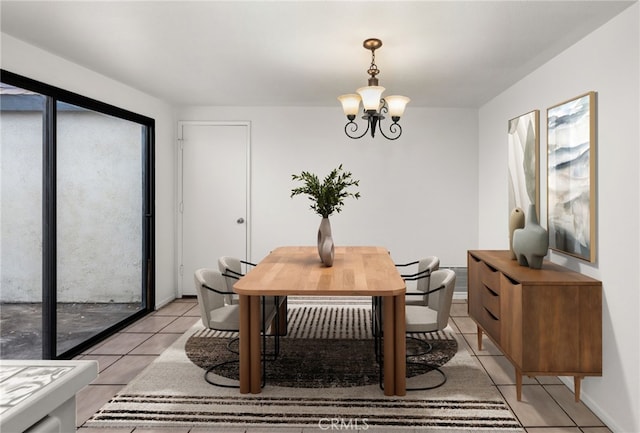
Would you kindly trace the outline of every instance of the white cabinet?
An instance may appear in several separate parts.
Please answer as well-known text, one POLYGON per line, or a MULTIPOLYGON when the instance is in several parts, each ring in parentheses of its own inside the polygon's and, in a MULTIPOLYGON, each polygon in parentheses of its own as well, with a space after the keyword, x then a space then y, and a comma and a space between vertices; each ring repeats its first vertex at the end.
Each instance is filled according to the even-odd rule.
POLYGON ((98 373, 98 365, 96 361, 24 360, 2 360, 0 364, 0 431, 14 433, 26 432, 31 433, 68 433, 76 430, 76 410, 75 397, 76 393, 94 380, 98 373))

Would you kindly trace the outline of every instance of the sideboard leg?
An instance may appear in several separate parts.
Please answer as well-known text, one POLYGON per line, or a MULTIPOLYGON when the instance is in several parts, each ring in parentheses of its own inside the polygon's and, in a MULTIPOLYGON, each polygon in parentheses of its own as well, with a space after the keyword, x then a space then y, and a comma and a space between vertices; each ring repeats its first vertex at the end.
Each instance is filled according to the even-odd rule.
POLYGON ((517 368, 515 368, 516 390, 517 397, 517 401, 521 401, 522 395, 522 372, 517 368))
POLYGON ((576 403, 580 402, 581 382, 582 377, 580 376, 574 376, 574 387, 575 401, 576 403))
POLYGON ((482 349, 482 330, 479 325, 478 327, 477 325, 477 342, 478 350, 481 351, 482 349))

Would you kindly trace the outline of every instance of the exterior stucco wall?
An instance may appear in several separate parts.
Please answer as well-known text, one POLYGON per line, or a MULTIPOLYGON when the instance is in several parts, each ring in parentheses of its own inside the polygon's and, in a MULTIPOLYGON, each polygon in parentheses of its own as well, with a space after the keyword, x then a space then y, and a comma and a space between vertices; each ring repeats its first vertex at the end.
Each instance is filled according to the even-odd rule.
MULTIPOLYGON (((142 174, 141 125, 88 111, 63 111, 58 113, 57 134, 57 271, 58 302, 139 302, 141 298, 142 174)), ((5 302, 37 302, 41 300, 42 272, 42 114, 37 112, 3 112, 1 160, 2 175, 2 210, 1 223, 2 247, 0 267, 1 283, 0 301, 5 302)))

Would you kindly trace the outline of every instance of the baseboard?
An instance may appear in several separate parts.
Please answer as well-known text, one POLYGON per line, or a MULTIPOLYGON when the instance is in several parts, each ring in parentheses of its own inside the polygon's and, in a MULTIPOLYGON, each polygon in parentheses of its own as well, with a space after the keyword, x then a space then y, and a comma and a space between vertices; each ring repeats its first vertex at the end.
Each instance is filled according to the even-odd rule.
POLYGON ((174 301, 176 299, 175 295, 174 297, 170 297, 166 298, 165 299, 160 301, 156 301, 155 310, 158 310, 163 307, 174 301))
MULTIPOLYGON (((582 386, 580 398, 583 404, 589 408, 606 426, 611 432, 621 432, 626 431, 620 426, 619 426, 613 418, 597 404, 594 401, 585 390, 582 386)), ((575 393, 574 382, 573 377, 561 376, 557 378, 573 392, 575 393)))
POLYGON ((466 301, 468 297, 466 291, 462 292, 454 292, 453 297, 454 300, 462 300, 466 301))

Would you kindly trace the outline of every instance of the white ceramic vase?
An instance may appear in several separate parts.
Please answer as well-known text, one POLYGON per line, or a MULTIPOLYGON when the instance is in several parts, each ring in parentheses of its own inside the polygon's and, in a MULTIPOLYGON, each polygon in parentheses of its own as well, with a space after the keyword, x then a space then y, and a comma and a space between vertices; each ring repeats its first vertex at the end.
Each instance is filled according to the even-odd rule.
POLYGON ((325 266, 330 267, 333 265, 334 257, 334 246, 329 218, 322 218, 318 232, 317 240, 318 244, 318 251, 320 258, 322 262, 325 266))

